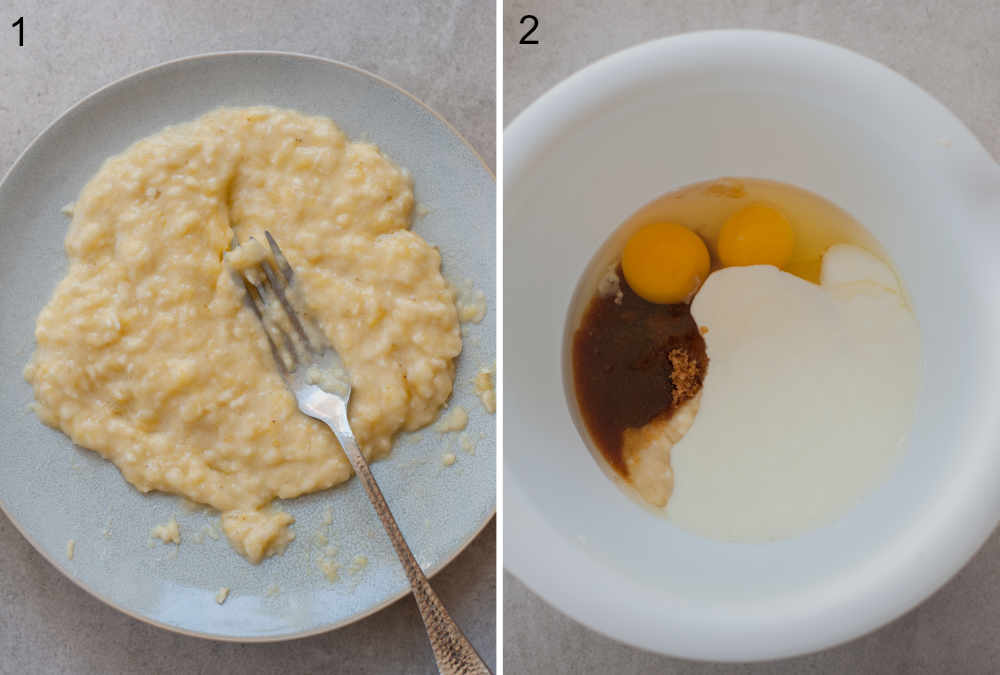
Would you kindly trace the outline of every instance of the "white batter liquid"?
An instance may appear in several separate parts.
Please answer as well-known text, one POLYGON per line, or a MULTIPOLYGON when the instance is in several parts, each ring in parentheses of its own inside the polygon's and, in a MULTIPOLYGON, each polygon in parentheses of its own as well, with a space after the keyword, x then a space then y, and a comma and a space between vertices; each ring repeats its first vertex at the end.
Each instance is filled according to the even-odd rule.
POLYGON ((691 310, 698 325, 709 327, 705 339, 710 361, 701 396, 700 409, 688 433, 673 447, 670 458, 674 474, 674 491, 667 506, 668 515, 683 528, 711 537, 731 540, 762 541, 794 535, 838 517, 884 477, 898 457, 912 416, 918 385, 920 352, 918 327, 891 269, 855 245, 833 246, 823 259, 822 287, 767 266, 725 268, 712 274, 695 297, 691 310))

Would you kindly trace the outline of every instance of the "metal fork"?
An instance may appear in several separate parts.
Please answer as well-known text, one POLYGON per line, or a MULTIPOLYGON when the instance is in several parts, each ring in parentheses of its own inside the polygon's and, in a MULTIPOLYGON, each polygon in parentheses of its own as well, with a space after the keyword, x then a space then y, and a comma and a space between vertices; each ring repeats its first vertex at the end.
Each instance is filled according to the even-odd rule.
MULTIPOLYGON (((286 385, 294 395, 302 412, 327 424, 336 436, 363 486, 392 543, 408 578, 431 644, 439 671, 443 675, 489 674, 488 668, 448 613, 412 554, 358 446, 348 420, 347 410, 350 394, 350 380, 339 356, 324 334, 295 303, 298 289, 292 288, 293 271, 271 234, 264 232, 272 256, 242 270, 229 268, 237 287, 244 291, 247 304, 261 322, 276 364, 286 385), (316 384, 316 367, 327 373, 342 373, 342 387, 335 383, 338 392, 326 391, 316 384)), ((239 245, 234 235, 232 247, 239 245)))

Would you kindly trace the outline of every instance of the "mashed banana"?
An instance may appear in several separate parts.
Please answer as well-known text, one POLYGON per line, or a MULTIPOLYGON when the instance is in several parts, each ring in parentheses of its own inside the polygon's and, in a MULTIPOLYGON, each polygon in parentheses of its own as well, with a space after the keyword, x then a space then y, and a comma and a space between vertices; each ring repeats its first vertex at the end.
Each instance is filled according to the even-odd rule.
POLYGON ((222 510, 224 529, 236 548, 255 563, 289 543, 291 516, 265 508, 275 498, 286 499, 335 485, 349 478, 352 468, 326 426, 301 414, 277 372, 264 336, 221 261, 234 232, 241 242, 270 230, 294 268, 310 310, 343 358, 352 379, 350 421, 364 453, 371 459, 388 453, 394 434, 429 424, 451 393, 461 339, 453 292, 441 275, 439 251, 408 230, 414 202, 410 177, 369 143, 350 143, 332 121, 276 108, 218 109, 194 122, 167 128, 106 161, 75 202, 66 248, 71 268, 36 321, 37 348, 24 373, 34 389, 39 418, 115 463, 127 480, 143 492, 160 489, 222 510))
POLYGON ((627 428, 623 434, 623 458, 628 471, 628 478, 643 500, 656 507, 665 507, 672 493, 674 484, 674 476, 671 464, 671 451, 692 426, 699 409, 701 395, 700 391, 683 403, 668 417, 659 417, 639 428, 627 428))

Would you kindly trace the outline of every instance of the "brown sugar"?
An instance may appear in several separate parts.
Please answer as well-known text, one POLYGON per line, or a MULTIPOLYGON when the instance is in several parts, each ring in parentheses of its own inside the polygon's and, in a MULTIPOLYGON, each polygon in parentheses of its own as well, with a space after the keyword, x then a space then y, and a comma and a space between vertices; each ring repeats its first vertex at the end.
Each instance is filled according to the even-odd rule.
POLYGON ((673 389, 672 402, 674 406, 679 406, 699 392, 701 388, 705 369, 705 363, 695 358, 686 348, 676 347, 669 351, 669 359, 672 367, 671 378, 673 389))
POLYGON ((677 408, 700 391, 708 362, 703 337, 686 303, 656 304, 642 299, 629 287, 619 269, 621 281, 620 296, 597 295, 592 299, 574 336, 573 349, 574 384, 581 414, 593 440, 610 464, 622 475, 627 477, 628 471, 623 455, 623 435, 626 429, 642 427, 655 419, 668 419, 677 408))

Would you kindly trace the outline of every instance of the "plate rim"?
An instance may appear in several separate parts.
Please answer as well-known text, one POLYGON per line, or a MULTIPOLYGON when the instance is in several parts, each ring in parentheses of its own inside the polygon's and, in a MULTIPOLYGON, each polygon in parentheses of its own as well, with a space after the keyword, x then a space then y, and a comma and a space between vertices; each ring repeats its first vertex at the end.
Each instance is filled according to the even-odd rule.
MULTIPOLYGON (((402 94, 431 114, 469 149, 496 184, 496 174, 473 145, 446 119, 418 97, 396 84, 374 73, 349 63, 325 57, 297 52, 280 50, 220 50, 191 55, 168 60, 134 71, 105 84, 71 104, 42 129, 25 147, 0 179, 0 185, 5 184, 36 145, 61 121, 76 110, 111 89, 161 69, 190 61, 209 60, 219 57, 281 56, 324 63, 351 71, 371 79, 402 94)), ((49 555, 8 511, 0 493, 0 510, 17 531, 37 553, 76 586, 102 603, 129 617, 174 633, 202 639, 236 643, 275 643, 301 639, 334 631, 369 617, 412 593, 408 586, 398 593, 359 613, 332 623, 288 634, 245 637, 196 631, 169 624, 126 608, 90 588, 59 562, 49 555)), ((460 543, 452 553, 424 572, 429 580, 455 560, 483 531, 497 515, 497 496, 495 492, 492 508, 469 536, 460 543)))

